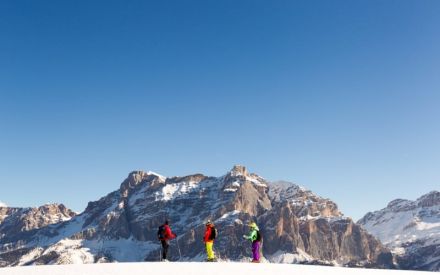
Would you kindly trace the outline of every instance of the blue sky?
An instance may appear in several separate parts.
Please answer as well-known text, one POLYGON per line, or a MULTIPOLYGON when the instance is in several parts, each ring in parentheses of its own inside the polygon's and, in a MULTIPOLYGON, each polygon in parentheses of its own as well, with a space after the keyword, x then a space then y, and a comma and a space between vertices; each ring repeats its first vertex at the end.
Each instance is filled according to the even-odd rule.
POLYGON ((49 202, 62 202, 77 211, 82 211, 88 202, 116 189, 131 170, 152 170, 168 176, 183 175, 199 172, 218 177, 238 163, 270 180, 282 179, 297 182, 318 194, 336 201, 344 213, 357 219, 368 211, 380 209, 394 198, 414 199, 431 190, 439 190, 440 136, 440 1, 256 1, 16 1, 0 1, 0 200, 14 206, 34 206, 49 202))

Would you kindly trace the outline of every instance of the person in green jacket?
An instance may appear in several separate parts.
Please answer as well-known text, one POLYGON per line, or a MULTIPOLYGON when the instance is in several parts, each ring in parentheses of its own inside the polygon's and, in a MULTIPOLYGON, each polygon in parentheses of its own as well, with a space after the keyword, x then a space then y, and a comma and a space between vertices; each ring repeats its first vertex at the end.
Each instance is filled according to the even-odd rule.
POLYGON ((248 235, 243 235, 244 238, 251 241, 252 243, 252 250, 253 258, 252 262, 255 263, 259 263, 260 261, 260 249, 261 235, 259 231, 259 229, 256 223, 255 222, 251 222, 249 226, 250 230, 248 235))

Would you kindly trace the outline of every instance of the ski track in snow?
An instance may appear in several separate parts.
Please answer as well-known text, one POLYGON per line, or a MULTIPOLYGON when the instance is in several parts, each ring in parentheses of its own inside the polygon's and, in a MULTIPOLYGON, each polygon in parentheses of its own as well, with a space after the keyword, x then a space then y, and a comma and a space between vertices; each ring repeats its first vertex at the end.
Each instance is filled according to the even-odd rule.
POLYGON ((263 263, 259 264, 222 262, 212 263, 196 263, 174 262, 169 262, 165 263, 120 263, 69 265, 35 266, 4 268, 0 268, 0 275, 105 275, 124 275, 128 274, 133 275, 163 275, 164 272, 168 274, 191 275, 206 275, 207 271, 211 275, 229 274, 276 275, 298 274, 305 275, 382 275, 426 275, 428 272, 416 271, 386 270, 354 268, 329 267, 305 265, 279 264, 269 264, 263 263))

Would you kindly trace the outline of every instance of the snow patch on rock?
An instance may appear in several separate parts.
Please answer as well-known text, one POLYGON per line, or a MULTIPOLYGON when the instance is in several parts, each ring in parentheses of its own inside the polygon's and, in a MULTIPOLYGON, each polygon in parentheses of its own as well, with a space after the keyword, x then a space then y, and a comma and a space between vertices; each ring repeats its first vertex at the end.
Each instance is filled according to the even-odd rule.
POLYGON ((171 200, 183 194, 185 194, 189 192, 193 189, 197 187, 197 182, 190 181, 188 182, 183 182, 168 184, 163 187, 161 191, 157 191, 155 194, 156 196, 156 200, 170 201, 171 200))

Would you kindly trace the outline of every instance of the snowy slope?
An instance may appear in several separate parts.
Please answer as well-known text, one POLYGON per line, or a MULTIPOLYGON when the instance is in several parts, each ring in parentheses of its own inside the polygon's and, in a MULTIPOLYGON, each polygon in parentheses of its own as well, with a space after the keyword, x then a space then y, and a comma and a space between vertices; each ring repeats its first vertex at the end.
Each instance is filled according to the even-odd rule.
POLYGON ((402 200, 401 199, 390 202, 387 207, 379 211, 367 214, 364 218, 359 221, 367 230, 375 235, 385 244, 394 247, 399 247, 402 243, 415 241, 424 238, 429 238, 431 242, 440 242, 440 204, 427 206, 422 206, 420 202, 424 200, 424 196, 416 201, 402 200))
POLYGON ((358 223, 388 246, 400 261, 402 267, 433 270, 440 270, 440 192, 434 191, 419 198, 415 201, 400 199, 393 200, 384 209, 366 214, 358 223))
POLYGON ((123 263, 113 264, 109 263, 105 264, 75 265, 47 266, 36 266, 5 268, 0 269, 0 275, 44 275, 48 274, 55 275, 124 275, 128 274, 133 275, 159 275, 168 274, 191 275, 206 275, 208 271, 210 275, 230 274, 275 275, 297 274, 306 275, 367 275, 423 275, 427 272, 386 270, 362 269, 301 265, 279 264, 262 264, 222 262, 216 263, 192 263, 170 262, 168 263, 123 263))

